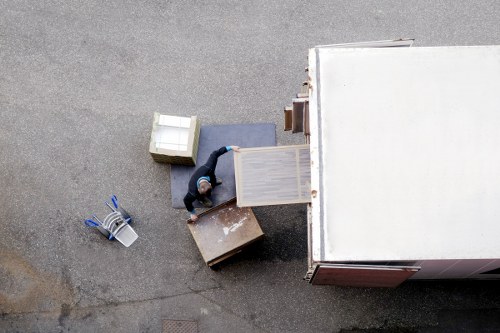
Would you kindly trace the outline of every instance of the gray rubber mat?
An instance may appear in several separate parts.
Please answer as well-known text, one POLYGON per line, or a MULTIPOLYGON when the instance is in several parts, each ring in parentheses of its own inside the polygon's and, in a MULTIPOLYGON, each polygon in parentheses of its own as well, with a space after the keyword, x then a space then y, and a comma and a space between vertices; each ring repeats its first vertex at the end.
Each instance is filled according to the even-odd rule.
MULTIPOLYGON (((198 166, 203 165, 207 160, 211 152, 223 146, 232 145, 236 145, 244 148, 276 146, 276 124, 268 123, 261 124, 212 125, 201 126, 198 155, 195 167, 179 165, 171 165, 171 184, 172 208, 185 208, 183 201, 184 196, 187 192, 187 184, 192 174, 198 166)), ((217 187, 213 190, 211 199, 214 206, 224 202, 236 196, 233 156, 234 152, 229 152, 219 157, 217 167, 215 173, 217 177, 222 178, 223 184, 217 187)), ((195 207, 201 207, 197 201, 194 204, 195 207)))

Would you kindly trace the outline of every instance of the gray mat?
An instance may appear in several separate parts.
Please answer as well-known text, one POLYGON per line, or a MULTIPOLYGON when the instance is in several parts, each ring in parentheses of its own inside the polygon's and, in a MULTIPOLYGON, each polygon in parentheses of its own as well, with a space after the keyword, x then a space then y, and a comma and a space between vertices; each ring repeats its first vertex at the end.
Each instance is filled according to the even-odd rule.
MULTIPOLYGON (((269 123, 261 124, 214 125, 205 126, 201 126, 197 162, 195 167, 191 167, 179 165, 171 165, 171 182, 172 208, 185 208, 183 201, 184 196, 187 192, 187 184, 192 174, 197 168, 206 162, 211 152, 223 146, 232 145, 236 145, 244 148, 274 146, 276 145, 276 128, 275 124, 269 123)), ((222 203, 236 196, 234 169, 233 152, 229 152, 219 157, 215 174, 219 177, 223 179, 223 184, 217 187, 213 190, 211 199, 214 205, 222 203)), ((201 207, 197 201, 194 204, 195 207, 201 207)))

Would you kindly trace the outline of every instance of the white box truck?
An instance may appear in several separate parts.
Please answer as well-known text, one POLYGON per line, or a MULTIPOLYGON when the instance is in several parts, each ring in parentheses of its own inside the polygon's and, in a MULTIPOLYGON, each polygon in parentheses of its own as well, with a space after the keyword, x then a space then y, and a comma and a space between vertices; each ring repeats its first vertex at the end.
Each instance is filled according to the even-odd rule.
POLYGON ((394 287, 408 279, 500 278, 500 46, 420 47, 385 47, 390 46, 410 46, 411 40, 386 42, 320 46, 310 49, 308 60, 308 137, 311 159, 311 202, 308 208, 309 268, 305 278, 312 283, 370 287, 394 287))

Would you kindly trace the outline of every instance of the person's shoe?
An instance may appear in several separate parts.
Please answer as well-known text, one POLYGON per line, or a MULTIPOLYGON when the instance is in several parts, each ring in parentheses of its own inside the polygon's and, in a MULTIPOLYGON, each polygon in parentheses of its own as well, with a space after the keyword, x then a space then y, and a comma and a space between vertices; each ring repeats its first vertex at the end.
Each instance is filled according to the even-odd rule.
POLYGON ((213 205, 212 201, 210 199, 206 198, 204 200, 200 201, 202 205, 206 208, 211 208, 213 205))
POLYGON ((221 185, 223 181, 222 180, 221 178, 217 177, 216 180, 216 185, 221 185))

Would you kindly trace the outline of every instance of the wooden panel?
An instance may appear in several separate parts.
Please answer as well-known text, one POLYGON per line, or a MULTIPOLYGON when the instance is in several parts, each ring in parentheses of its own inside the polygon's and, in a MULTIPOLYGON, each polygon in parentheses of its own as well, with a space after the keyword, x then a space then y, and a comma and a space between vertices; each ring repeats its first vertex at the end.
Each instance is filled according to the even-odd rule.
POLYGON ((359 287, 396 287, 418 271, 421 267, 400 267, 382 266, 338 265, 320 265, 317 269, 312 279, 312 284, 323 285, 333 285, 359 287))
POLYGON ((292 108, 290 107, 286 107, 284 110, 284 131, 290 131, 292 128, 292 108))
POLYGON ((198 215, 199 219, 195 222, 188 223, 188 227, 207 265, 211 266, 241 251, 247 245, 263 237, 264 235, 252 210, 248 207, 240 208, 236 206, 236 197, 226 202, 198 215))
POLYGON ((292 108, 292 133, 294 133, 303 132, 304 116, 304 111, 306 102, 307 104, 307 99, 303 98, 297 98, 292 100, 293 105, 292 108))
POLYGON ((309 145, 296 145, 291 146, 252 148, 242 148, 239 153, 234 153, 237 202, 239 207, 246 207, 310 202, 310 160, 309 145))
POLYGON ((304 136, 305 135, 307 136, 310 135, 309 116, 309 104, 307 101, 304 106, 303 125, 304 136))

